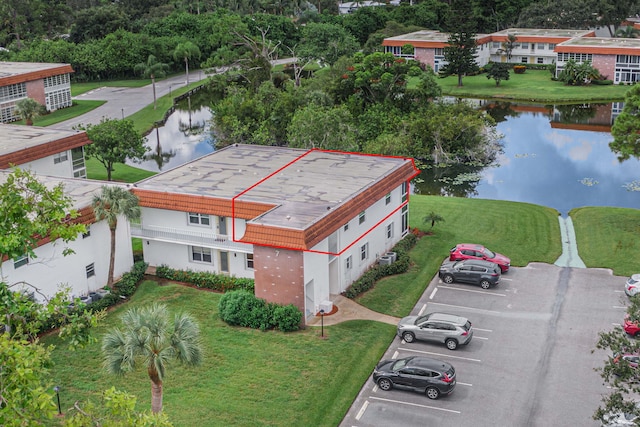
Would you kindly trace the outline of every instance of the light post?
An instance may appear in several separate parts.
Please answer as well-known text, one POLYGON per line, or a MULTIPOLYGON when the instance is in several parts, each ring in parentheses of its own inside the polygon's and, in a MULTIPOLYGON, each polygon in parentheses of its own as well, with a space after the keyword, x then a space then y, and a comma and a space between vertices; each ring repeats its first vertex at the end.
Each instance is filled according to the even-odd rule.
POLYGON ((62 416, 60 399, 59 394, 60 387, 59 386, 55 386, 54 389, 57 399, 58 415, 61 416, 62 416))
POLYGON ((172 84, 169 84, 169 89, 170 91, 169 94, 171 98, 172 90, 172 84))
POLYGON ((122 120, 124 120, 124 109, 123 108, 121 109, 122 115, 122 120))
POLYGON ((325 312, 324 309, 321 309, 319 313, 320 313, 321 317, 321 337, 324 338, 323 321, 325 312))

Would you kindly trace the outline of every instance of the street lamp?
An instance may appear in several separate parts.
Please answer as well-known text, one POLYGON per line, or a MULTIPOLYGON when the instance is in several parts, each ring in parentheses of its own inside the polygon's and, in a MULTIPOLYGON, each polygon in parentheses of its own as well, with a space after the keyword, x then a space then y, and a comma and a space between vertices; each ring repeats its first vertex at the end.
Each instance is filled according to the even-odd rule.
POLYGON ((122 114, 122 118, 124 121, 124 109, 123 108, 121 110, 122 114))
POLYGON ((172 90, 172 84, 169 84, 169 89, 170 91, 169 94, 171 98, 172 90))
POLYGON ((57 399, 58 415, 62 416, 61 407, 61 406, 59 394, 60 387, 56 385, 53 390, 55 391, 57 399))
POLYGON ((323 321, 325 312, 324 309, 321 309, 319 312, 321 316, 321 337, 324 338, 323 321))

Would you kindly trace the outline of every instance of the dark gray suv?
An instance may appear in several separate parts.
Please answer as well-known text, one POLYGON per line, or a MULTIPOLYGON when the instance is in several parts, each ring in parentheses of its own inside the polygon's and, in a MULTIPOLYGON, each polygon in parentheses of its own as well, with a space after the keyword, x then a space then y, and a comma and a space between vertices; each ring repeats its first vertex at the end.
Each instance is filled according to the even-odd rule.
POLYGON ((459 261, 450 261, 447 259, 442 264, 439 271, 439 276, 443 282, 449 284, 455 282, 470 283, 480 285, 483 289, 487 289, 498 284, 500 279, 501 273, 500 267, 495 263, 487 261, 470 259, 459 261))

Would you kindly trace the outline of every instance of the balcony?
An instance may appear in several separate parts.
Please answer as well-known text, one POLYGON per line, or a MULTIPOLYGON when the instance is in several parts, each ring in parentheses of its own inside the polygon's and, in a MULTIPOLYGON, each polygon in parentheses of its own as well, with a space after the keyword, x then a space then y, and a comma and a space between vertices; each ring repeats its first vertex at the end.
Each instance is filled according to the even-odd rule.
POLYGON ((230 236, 211 233, 207 233, 190 231, 165 227, 151 226, 144 226, 138 223, 130 223, 131 237, 149 240, 189 245, 208 247, 214 249, 231 251, 245 253, 253 253, 253 245, 231 241, 230 236))

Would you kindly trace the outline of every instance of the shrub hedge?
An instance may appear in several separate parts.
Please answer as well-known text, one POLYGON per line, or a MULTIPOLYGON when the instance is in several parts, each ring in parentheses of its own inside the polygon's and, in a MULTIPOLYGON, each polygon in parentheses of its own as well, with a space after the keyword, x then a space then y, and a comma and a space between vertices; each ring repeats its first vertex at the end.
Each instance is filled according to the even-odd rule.
POLYGON ((217 274, 209 272, 185 270, 177 270, 170 268, 166 265, 162 265, 156 268, 156 276, 175 281, 192 284, 199 288, 211 289, 222 292, 241 289, 254 292, 254 280, 247 278, 240 278, 217 274))
POLYGON ((292 304, 286 305, 280 305, 273 303, 268 303, 264 300, 256 297, 252 292, 245 290, 236 290, 227 292, 221 297, 219 304, 219 311, 221 319, 231 325, 247 327, 264 331, 270 329, 276 329, 286 332, 294 331, 299 329, 302 318, 302 314, 300 310, 292 304))
POLYGON ((130 271, 123 274, 120 280, 114 284, 112 292, 106 295, 98 301, 94 301, 87 305, 86 309, 93 311, 100 311, 116 304, 122 300, 122 297, 128 297, 133 295, 147 268, 148 264, 144 262, 136 262, 130 271))
POLYGON ((372 267, 368 270, 357 280, 348 287, 341 295, 351 299, 355 298, 359 295, 374 287, 375 283, 382 278, 387 276, 404 273, 410 268, 410 258, 408 254, 409 250, 414 247, 417 241, 417 235, 410 233, 394 246, 392 251, 397 253, 396 261, 392 264, 384 265, 379 264, 372 267))

